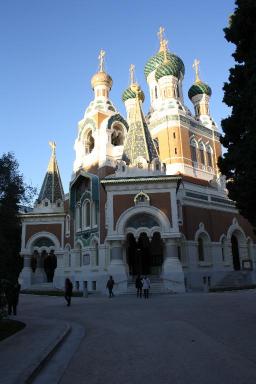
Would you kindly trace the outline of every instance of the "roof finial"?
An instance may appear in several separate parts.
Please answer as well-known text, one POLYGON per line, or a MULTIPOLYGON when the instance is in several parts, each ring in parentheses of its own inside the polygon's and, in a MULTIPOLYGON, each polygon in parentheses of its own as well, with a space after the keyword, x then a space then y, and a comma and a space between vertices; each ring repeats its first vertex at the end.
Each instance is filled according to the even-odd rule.
POLYGON ((161 26, 159 29, 158 33, 157 33, 160 43, 160 45, 159 52, 164 50, 164 31, 165 31, 164 27, 161 26))
POLYGON ((99 57, 98 55, 99 63, 99 70, 100 72, 104 72, 104 68, 105 60, 104 58, 106 53, 102 48, 100 51, 99 57))
POLYGON ((56 152, 56 143, 52 141, 49 141, 49 144, 52 150, 52 156, 55 156, 56 152))
POLYGON ((199 73, 199 67, 200 61, 197 59, 195 59, 192 66, 194 68, 195 72, 195 80, 196 84, 198 82, 200 82, 199 73))
POLYGON ((167 63, 168 61, 167 53, 168 51, 168 40, 164 39, 162 43, 163 47, 164 57, 164 63, 167 63))
POLYGON ((135 84, 135 66, 136 65, 132 64, 131 63, 129 71, 130 73, 130 82, 131 86, 133 84, 135 84))

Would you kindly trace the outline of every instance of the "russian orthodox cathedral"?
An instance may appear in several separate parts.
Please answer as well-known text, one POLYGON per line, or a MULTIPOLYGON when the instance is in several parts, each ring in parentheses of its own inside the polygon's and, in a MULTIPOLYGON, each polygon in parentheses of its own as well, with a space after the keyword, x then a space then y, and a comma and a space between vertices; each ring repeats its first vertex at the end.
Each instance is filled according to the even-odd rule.
POLYGON ((169 51, 163 35, 164 31, 161 27, 159 31, 160 50, 148 60, 144 69, 150 95, 150 111, 145 115, 143 109, 144 93, 135 79, 134 64, 130 68, 130 85, 121 95, 126 108, 126 117, 120 114, 110 99, 110 93, 113 83, 111 76, 105 70, 105 52, 101 51, 99 57, 99 71, 92 77, 91 84, 94 96, 78 125, 77 137, 75 141, 75 159, 68 194, 64 194, 56 157, 56 143, 50 142, 52 152, 47 171, 38 197, 32 211, 22 214, 22 242, 21 255, 25 262, 19 277, 23 288, 49 286, 62 289, 66 277, 70 278, 78 291, 105 292, 107 278, 112 275, 116 283, 115 288, 116 293, 125 293, 133 289, 134 277, 139 274, 150 276, 152 286, 163 292, 180 292, 232 285, 249 285, 256 282, 255 236, 251 226, 238 212, 233 201, 229 200, 225 186, 225 179, 218 173, 217 160, 221 154, 220 135, 210 113, 211 88, 199 78, 199 60, 194 60, 195 80, 187 93, 193 105, 193 112, 184 104, 182 83, 185 73, 184 63, 177 55, 169 51))

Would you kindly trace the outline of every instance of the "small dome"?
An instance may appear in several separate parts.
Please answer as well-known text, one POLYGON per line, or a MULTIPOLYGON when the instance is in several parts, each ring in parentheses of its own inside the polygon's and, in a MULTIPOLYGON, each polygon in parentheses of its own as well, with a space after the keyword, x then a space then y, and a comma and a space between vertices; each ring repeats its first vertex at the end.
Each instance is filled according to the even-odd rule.
POLYGON ((139 98, 143 103, 145 99, 145 97, 144 93, 141 89, 139 85, 135 83, 136 84, 133 84, 124 91, 122 95, 122 101, 124 102, 129 99, 134 99, 135 97, 136 99, 137 93, 139 98))
POLYGON ((96 85, 105 85, 109 87, 111 89, 113 82, 111 77, 106 73, 102 71, 98 72, 92 77, 91 82, 92 88, 94 89, 96 85))
POLYGON ((188 96, 190 99, 191 100, 194 96, 202 94, 205 94, 209 96, 210 97, 212 93, 212 91, 210 87, 205 83, 204 83, 201 81, 197 81, 191 86, 188 92, 188 96))
MULTIPOLYGON (((144 68, 144 73, 146 78, 147 78, 149 74, 155 70, 160 65, 164 63, 165 55, 164 51, 160 51, 154 56, 149 59, 144 68)), ((177 56, 172 53, 168 52, 167 53, 167 58, 173 68, 173 71, 177 72, 178 76, 176 77, 180 77, 180 73, 185 74, 185 69, 183 61, 177 56)))

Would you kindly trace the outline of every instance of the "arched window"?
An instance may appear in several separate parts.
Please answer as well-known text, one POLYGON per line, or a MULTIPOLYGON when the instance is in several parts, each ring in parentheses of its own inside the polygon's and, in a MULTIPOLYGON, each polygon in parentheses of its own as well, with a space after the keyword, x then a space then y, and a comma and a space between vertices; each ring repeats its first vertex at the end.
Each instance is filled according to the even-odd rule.
POLYGON ((65 221, 65 232, 67 238, 70 234, 70 215, 67 215, 65 221))
POLYGON ((98 266, 99 264, 99 253, 98 244, 96 241, 95 246, 95 265, 98 266))
POLYGON ((212 168, 213 164, 212 159, 212 148, 208 145, 206 149, 207 155, 207 160, 208 166, 212 168))
POLYGON ((83 228, 87 228, 91 226, 91 206, 90 201, 86 200, 83 204, 82 214, 83 216, 83 228))
POLYGON ((81 217, 80 212, 80 208, 79 204, 76 208, 75 221, 75 225, 76 231, 82 230, 81 229, 81 217))
POLYGON ((202 237, 199 237, 198 240, 198 260, 200 261, 204 261, 205 259, 204 243, 204 241, 202 237))
POLYGON ((197 163, 197 144, 195 140, 193 138, 190 143, 191 158, 193 163, 197 163))
POLYGON ((124 144, 124 131, 121 125, 116 125, 113 127, 113 131, 111 135, 111 144, 115 146, 119 146, 124 144))
POLYGON ((95 143, 94 139, 92 135, 92 130, 88 131, 88 132, 85 137, 85 153, 87 154, 91 153, 94 147, 95 143))
POLYGON ((200 142, 199 147, 200 161, 202 165, 205 165, 205 155, 204 146, 202 142, 200 142))
POLYGON ((158 98, 158 93, 157 86, 155 86, 155 98, 158 98))

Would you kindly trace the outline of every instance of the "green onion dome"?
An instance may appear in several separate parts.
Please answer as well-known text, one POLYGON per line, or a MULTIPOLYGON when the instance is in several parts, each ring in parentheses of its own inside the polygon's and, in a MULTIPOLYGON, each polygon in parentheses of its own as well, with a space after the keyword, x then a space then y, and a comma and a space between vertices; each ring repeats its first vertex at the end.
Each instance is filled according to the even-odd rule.
POLYGON ((212 93, 212 91, 210 87, 205 83, 204 83, 201 81, 197 81, 191 86, 188 92, 188 96, 190 99, 190 100, 195 96, 201 94, 205 94, 209 96, 210 97, 212 93))
MULTIPOLYGON (((164 51, 160 51, 154 56, 149 59, 145 66, 144 71, 145 77, 147 78, 149 74, 155 70, 160 65, 164 63, 165 55, 164 51)), ((180 73, 185 74, 185 69, 183 61, 177 56, 170 52, 167 52, 167 56, 168 62, 170 62, 173 69, 173 72, 177 74, 176 78, 177 77, 180 77, 180 73)))
POLYGON ((122 95, 122 101, 124 102, 128 100, 128 99, 132 99, 136 98, 137 94, 138 94, 139 99, 143 102, 144 102, 145 98, 144 92, 141 89, 139 85, 135 83, 136 84, 133 84, 124 91, 122 95))
POLYGON ((157 82, 162 77, 171 75, 177 78, 179 78, 180 73, 177 65, 174 64, 177 64, 170 61, 167 61, 157 67, 155 74, 155 78, 157 82))

